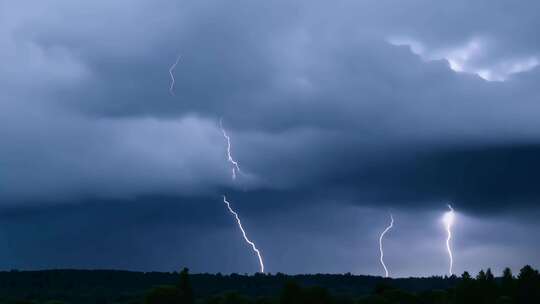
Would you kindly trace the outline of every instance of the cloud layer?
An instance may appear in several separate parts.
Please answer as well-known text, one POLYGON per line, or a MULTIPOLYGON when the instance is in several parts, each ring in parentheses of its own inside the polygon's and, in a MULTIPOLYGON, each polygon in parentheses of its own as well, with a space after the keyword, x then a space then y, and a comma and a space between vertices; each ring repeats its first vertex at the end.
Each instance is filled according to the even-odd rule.
MULTIPOLYGON (((508 4, 460 1, 439 5, 426 0, 398 4, 394 1, 341 1, 338 5, 320 1, 225 2, 221 1, 94 1, 84 4, 61 0, 41 2, 0 3, 0 57, 5 60, 0 75, 0 199, 3 208, 115 200, 140 202, 151 196, 178 198, 180 205, 196 201, 204 211, 221 192, 235 193, 246 204, 244 212, 253 217, 270 206, 298 210, 315 205, 334 210, 337 215, 351 208, 432 212, 450 200, 463 212, 478 219, 494 215, 513 224, 524 209, 537 211, 540 192, 534 181, 539 178, 540 108, 538 91, 540 47, 535 31, 540 25, 535 1, 508 4), (234 156, 246 174, 233 183, 218 122, 221 117, 231 137, 234 156), (175 96, 169 95, 169 68, 179 54, 182 58, 175 70, 175 96)), ((342 268, 330 264, 328 271, 342 268)), ((294 271, 309 271, 309 265, 294 271)), ((307 234, 317 235, 315 228, 307 234)))

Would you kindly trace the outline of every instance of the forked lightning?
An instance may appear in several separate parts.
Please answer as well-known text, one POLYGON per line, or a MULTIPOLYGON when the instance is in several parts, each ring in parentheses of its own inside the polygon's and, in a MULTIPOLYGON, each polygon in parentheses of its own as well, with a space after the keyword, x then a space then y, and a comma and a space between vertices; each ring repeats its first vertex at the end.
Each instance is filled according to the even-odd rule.
POLYGON ((232 176, 233 180, 236 179, 237 173, 241 173, 238 163, 238 162, 233 159, 231 153, 231 143, 230 138, 227 133, 223 126, 222 120, 221 118, 219 122, 220 124, 220 128, 225 139, 227 144, 227 158, 229 163, 231 163, 232 167, 232 176))
POLYGON ((169 69, 169 73, 170 75, 171 81, 169 89, 169 93, 174 96, 175 94, 174 92, 175 78, 173 73, 180 60, 180 55, 179 55, 174 63, 173 63, 169 69))
POLYGON ((448 271, 449 275, 453 275, 453 254, 451 245, 452 233, 452 226, 454 221, 455 215, 454 209, 452 208, 450 204, 448 204, 449 211, 444 214, 443 220, 445 224, 447 233, 446 246, 449 258, 449 269, 448 271))
POLYGON ((246 233, 243 227, 240 219, 238 215, 232 208, 227 200, 225 195, 223 195, 223 201, 226 205, 229 211, 235 218, 237 222, 238 226, 242 233, 244 240, 251 246, 253 250, 256 254, 258 258, 260 266, 260 272, 264 274, 264 265, 263 260, 261 254, 259 250, 253 242, 248 238, 246 233))
POLYGON ((384 262, 384 257, 383 242, 383 238, 386 233, 391 229, 392 229, 394 223, 394 219, 392 214, 390 214, 390 217, 391 221, 389 225, 381 234, 379 238, 380 259, 380 262, 384 269, 385 273, 385 277, 387 277, 389 276, 389 272, 384 262))

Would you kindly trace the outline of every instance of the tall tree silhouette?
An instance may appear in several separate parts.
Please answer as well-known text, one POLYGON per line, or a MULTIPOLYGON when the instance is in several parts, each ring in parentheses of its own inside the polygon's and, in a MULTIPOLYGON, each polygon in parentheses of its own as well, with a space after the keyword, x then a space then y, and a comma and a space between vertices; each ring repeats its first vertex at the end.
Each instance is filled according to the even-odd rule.
POLYGON ((527 265, 521 269, 518 278, 518 287, 517 302, 520 304, 527 304, 540 303, 540 277, 538 271, 534 269, 531 266, 527 265))
POLYGON ((189 269, 187 268, 182 268, 184 269, 180 272, 180 276, 178 284, 178 288, 182 294, 184 304, 193 304, 194 302, 194 296, 193 292, 189 278, 189 269))
POLYGON ((516 282, 514 277, 510 268, 508 268, 508 267, 504 269, 503 274, 501 280, 501 295, 504 296, 512 298, 515 297, 515 286, 516 282))

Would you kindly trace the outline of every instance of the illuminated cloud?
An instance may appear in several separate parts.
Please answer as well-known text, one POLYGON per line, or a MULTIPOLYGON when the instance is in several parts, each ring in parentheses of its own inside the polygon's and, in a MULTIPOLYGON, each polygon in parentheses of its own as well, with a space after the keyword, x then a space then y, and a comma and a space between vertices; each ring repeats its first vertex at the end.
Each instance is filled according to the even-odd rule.
POLYGON ((540 62, 536 56, 532 56, 513 58, 505 58, 491 62, 481 63, 482 59, 488 51, 489 44, 486 40, 479 38, 475 38, 470 40, 464 44, 445 48, 433 48, 431 49, 420 42, 414 39, 403 37, 396 37, 388 39, 389 43, 396 46, 408 46, 413 53, 428 61, 439 60, 443 59, 447 61, 450 69, 456 72, 475 74, 487 81, 506 81, 511 75, 529 71, 538 66, 540 62))

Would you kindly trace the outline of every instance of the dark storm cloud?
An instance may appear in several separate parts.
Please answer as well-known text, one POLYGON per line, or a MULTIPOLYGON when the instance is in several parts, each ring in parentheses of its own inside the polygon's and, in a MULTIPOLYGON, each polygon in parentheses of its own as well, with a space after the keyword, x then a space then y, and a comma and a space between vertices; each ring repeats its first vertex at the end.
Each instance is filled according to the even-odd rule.
POLYGON ((457 149, 453 148, 408 155, 383 164, 379 163, 352 169, 337 180, 327 182, 328 188, 337 187, 334 193, 337 197, 343 188, 354 189, 349 194, 351 200, 370 201, 380 203, 391 202, 390 206, 404 204, 411 209, 431 202, 452 202, 461 209, 474 213, 501 212, 516 212, 524 208, 536 208, 540 196, 536 182, 540 164, 538 159, 539 147, 535 145, 512 145, 514 146, 466 148, 457 149))
MULTIPOLYGON (((37 269, 44 268, 121 268, 141 270, 170 270, 178 267, 180 251, 181 260, 189 260, 194 265, 198 258, 196 252, 188 249, 196 247, 201 248, 201 244, 197 244, 197 236, 207 241, 210 233, 217 228, 230 227, 223 214, 221 201, 204 201, 182 198, 147 197, 143 200, 89 201, 80 205, 62 205, 30 208, 4 209, 0 215, 3 225, 1 236, 3 243, 9 245, 2 254, 6 262, 0 266, 4 269, 9 268, 37 269), (39 253, 35 250, 36 247, 40 248, 39 253)), ((222 237, 222 241, 226 241, 227 237, 222 237)))
MULTIPOLYGON (((393 262, 402 274, 436 273, 445 256, 438 243, 440 223, 433 221, 450 201, 469 218, 470 228, 503 230, 494 241, 484 233, 462 241, 467 260, 461 265, 473 265, 476 257, 500 248, 506 259, 517 251, 503 249, 512 244, 504 238, 525 231, 536 231, 535 221, 521 213, 524 208, 536 215, 540 188, 535 186, 539 169, 540 112, 537 63, 540 47, 535 30, 539 28, 538 5, 531 1, 510 4, 460 0, 442 5, 423 0, 400 3, 393 1, 341 1, 338 5, 322 1, 232 1, 94 1, 86 3, 55 0, 41 2, 0 3, 0 57, 4 59, 0 75, 0 196, 7 225, 2 235, 15 246, 8 259, 23 267, 115 267, 172 270, 179 259, 201 271, 251 269, 244 262, 252 257, 239 240, 225 241, 238 236, 220 201, 220 193, 228 193, 276 270, 301 272, 323 267, 322 271, 378 271, 371 247, 389 209, 398 212, 402 228, 395 247, 415 243, 416 247, 393 262), (233 183, 218 122, 221 116, 231 137, 234 155, 244 173, 233 183), (181 60, 175 71, 175 96, 169 96, 169 67, 180 53, 181 60), (431 256, 423 273, 411 259, 424 253, 431 256), (49 251, 37 258, 30 250, 36 243, 49 251), (220 260, 212 259, 211 247, 225 248, 220 260), (481 219, 500 220, 505 228, 493 228, 481 219), (320 261, 333 253, 339 262, 321 265, 320 261), (116 247, 106 257, 98 252, 116 247), (125 261, 126 252, 138 253, 125 261), (475 241, 488 238, 485 247, 475 241), (101 239, 107 230, 115 232, 101 239)), ((522 238, 516 247, 525 252, 530 239, 522 238)), ((498 267, 507 262, 491 257, 498 267)))
MULTIPOLYGON (((424 166, 432 167, 441 149, 464 151, 512 146, 514 141, 535 143, 539 133, 536 83, 517 76, 507 83, 491 83, 472 75, 452 72, 445 60, 429 61, 411 53, 408 48, 390 45, 387 39, 393 36, 409 37, 435 49, 459 47, 475 34, 502 41, 513 39, 501 28, 484 26, 478 19, 479 7, 469 6, 467 22, 456 25, 450 35, 446 26, 455 15, 446 13, 442 21, 435 20, 441 8, 420 1, 404 6, 395 6, 390 2, 363 4, 350 2, 330 7, 323 3, 289 3, 255 4, 244 1, 229 5, 217 2, 212 4, 158 2, 155 10, 149 10, 146 1, 131 3, 128 10, 121 4, 96 3, 76 7, 66 1, 55 1, 63 10, 48 15, 46 6, 37 6, 33 12, 16 6, 6 15, 7 53, 19 61, 11 64, 14 85, 8 88, 13 95, 5 107, 7 138, 6 146, 12 147, 4 159, 8 165, 9 197, 16 199, 27 186, 22 180, 32 181, 37 189, 22 196, 31 200, 42 195, 53 200, 74 195, 127 196, 165 192, 205 192, 212 194, 226 183, 227 164, 222 160, 223 144, 216 129, 218 117, 223 117, 233 136, 234 153, 250 176, 243 181, 267 189, 324 188, 338 180, 341 192, 359 195, 353 188, 358 187, 373 197, 392 201, 461 198, 452 178, 439 178, 441 185, 430 185, 422 175, 388 191, 388 186, 401 162, 420 157, 402 171, 422 171, 424 166), (178 53, 182 59, 176 70, 176 97, 168 96, 168 68, 178 53), (23 119, 20 106, 39 117, 23 127, 17 123, 23 119), (31 139, 46 125, 49 130, 37 143, 31 139), (18 85, 32 87, 39 95, 20 92, 18 85), (372 170, 377 173, 366 183, 350 177, 367 177, 372 170), (25 56, 40 59, 41 64, 25 64, 25 56), (409 196, 407 189, 418 189, 421 193, 409 196), (179 124, 171 121, 187 118, 192 120, 179 124), (28 82, 24 72, 37 77, 28 82), (429 28, 422 25, 429 20, 434 23, 429 28), (42 99, 38 106, 31 100, 42 99), (50 70, 58 76, 51 79, 50 70), (183 186, 173 190, 175 183, 183 186), (21 169, 30 160, 31 165, 21 169)), ((535 20, 506 16, 506 24, 525 29, 535 20)), ((459 4, 452 4, 450 11, 459 9, 459 4)), ((538 79, 535 70, 530 77, 538 79)), ((486 186, 476 192, 487 192, 486 186)))

